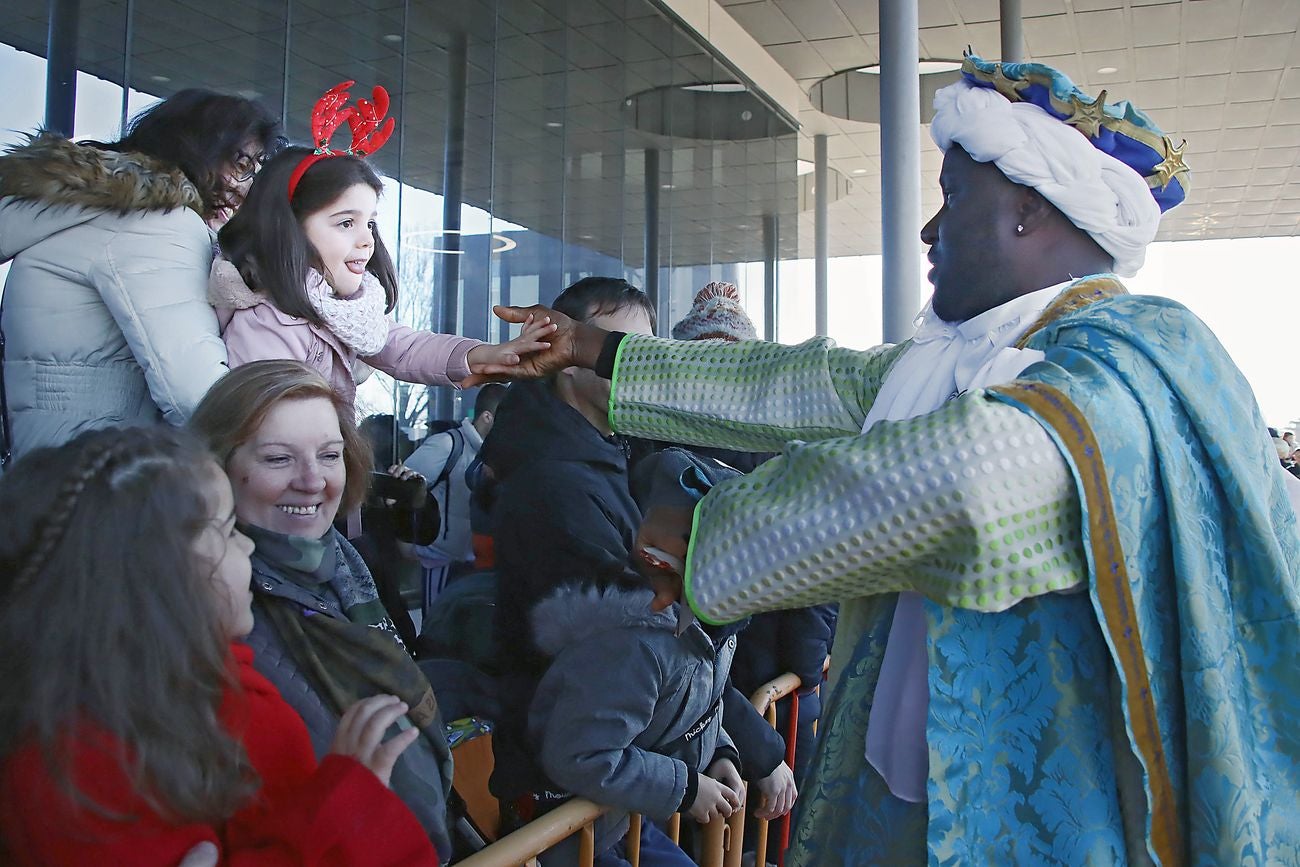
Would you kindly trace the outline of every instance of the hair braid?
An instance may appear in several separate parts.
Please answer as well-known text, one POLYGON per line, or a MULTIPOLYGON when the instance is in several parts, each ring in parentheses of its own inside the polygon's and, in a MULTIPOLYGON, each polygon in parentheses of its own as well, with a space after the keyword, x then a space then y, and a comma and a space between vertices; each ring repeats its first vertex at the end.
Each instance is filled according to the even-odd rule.
POLYGON ((19 591, 32 581, 54 552, 66 532, 80 497, 90 483, 112 464, 129 455, 134 446, 130 439, 125 439, 108 445, 97 452, 93 451, 83 456, 83 467, 65 480, 55 501, 62 508, 56 508, 45 520, 38 522, 38 533, 31 547, 31 554, 22 558, 25 562, 11 587, 11 592, 19 591))

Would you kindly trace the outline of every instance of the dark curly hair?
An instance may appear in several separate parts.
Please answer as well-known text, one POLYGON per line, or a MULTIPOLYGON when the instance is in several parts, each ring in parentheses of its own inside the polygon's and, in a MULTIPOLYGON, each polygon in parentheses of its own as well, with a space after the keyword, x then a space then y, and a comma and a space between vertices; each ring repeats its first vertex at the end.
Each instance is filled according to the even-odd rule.
POLYGON ((130 122, 125 136, 118 141, 100 146, 116 151, 142 153, 178 167, 194 185, 202 198, 205 219, 223 209, 237 207, 225 174, 247 141, 255 142, 260 154, 270 157, 283 145, 279 122, 266 108, 256 101, 199 88, 184 89, 137 114, 130 122))

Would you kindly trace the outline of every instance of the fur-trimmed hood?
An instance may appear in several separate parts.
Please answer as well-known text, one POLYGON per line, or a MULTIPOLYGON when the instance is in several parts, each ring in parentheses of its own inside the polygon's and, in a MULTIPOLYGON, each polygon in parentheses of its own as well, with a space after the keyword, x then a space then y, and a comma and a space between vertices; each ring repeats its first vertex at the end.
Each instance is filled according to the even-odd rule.
POLYGON ((112 151, 73 142, 50 132, 41 132, 29 137, 26 143, 9 147, 0 157, 0 196, 57 205, 70 205, 97 210, 115 211, 123 214, 138 210, 169 210, 179 207, 189 207, 201 213, 202 201, 198 191, 180 170, 144 154, 112 151))
POLYGON ((549 656, 555 656, 567 646, 586 640, 603 631, 617 628, 642 627, 672 631, 677 624, 677 606, 656 613, 650 609, 653 593, 650 589, 631 589, 612 587, 602 590, 595 587, 572 584, 561 587, 536 605, 531 615, 536 645, 549 656))
POLYGON ((251 308, 270 299, 249 287, 233 262, 221 256, 215 256, 210 271, 208 295, 208 302, 219 311, 224 310, 230 311, 251 308))
POLYGON ((182 172, 141 154, 114 152, 76 143, 44 131, 0 153, 0 261, 6 261, 59 232, 110 215, 123 216, 140 212, 173 211, 185 207, 201 215, 202 202, 198 192, 182 172))

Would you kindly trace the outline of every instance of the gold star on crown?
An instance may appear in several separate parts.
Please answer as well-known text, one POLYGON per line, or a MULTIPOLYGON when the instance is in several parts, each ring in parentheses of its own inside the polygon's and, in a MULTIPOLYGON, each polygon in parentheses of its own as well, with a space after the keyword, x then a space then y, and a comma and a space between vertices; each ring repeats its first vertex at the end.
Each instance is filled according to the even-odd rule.
POLYGON ((1066 123, 1078 129, 1090 138, 1098 137, 1103 122, 1106 118, 1105 105, 1106 90, 1102 90, 1096 98, 1090 103, 1080 99, 1079 94, 1071 94, 1070 99, 1073 109, 1070 116, 1065 119, 1066 123))
MULTIPOLYGON (((1186 145, 1185 139, 1180 146, 1175 146, 1172 139, 1168 136, 1163 136, 1165 154, 1164 159, 1153 168, 1153 174, 1149 178, 1149 182, 1163 190, 1176 178, 1180 175, 1189 175, 1190 171, 1183 159, 1183 155, 1186 145)), ((1181 182, 1186 188, 1186 180, 1181 182)))
POLYGON ((1005 75, 1002 64, 998 63, 995 68, 992 82, 996 90, 1010 101, 1015 102, 1022 101, 1018 93, 1029 85, 1028 81, 1012 79, 1005 75))

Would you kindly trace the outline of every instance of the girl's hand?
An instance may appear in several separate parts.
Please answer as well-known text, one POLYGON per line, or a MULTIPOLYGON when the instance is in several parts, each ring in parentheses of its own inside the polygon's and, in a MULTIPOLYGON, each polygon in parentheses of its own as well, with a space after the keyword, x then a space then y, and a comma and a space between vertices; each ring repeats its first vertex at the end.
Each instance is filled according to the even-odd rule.
POLYGON ((500 368, 509 368, 520 364, 521 356, 531 354, 551 348, 551 344, 543 339, 554 333, 557 328, 549 316, 535 316, 530 314, 526 317, 523 328, 519 336, 505 343, 499 344, 483 344, 472 349, 467 357, 471 372, 475 374, 492 374, 500 368))
POLYGON ((407 712, 409 706, 393 695, 377 695, 354 704, 342 715, 329 752, 352 757, 371 770, 384 785, 388 787, 392 770, 397 759, 419 736, 419 729, 413 726, 387 742, 382 741, 388 728, 407 712))
POLYGON ((208 841, 202 841, 188 851, 176 867, 217 867, 220 853, 216 845, 208 841))
POLYGON ((512 365, 484 365, 483 370, 473 370, 472 361, 474 353, 470 352, 472 375, 459 384, 466 388, 489 382, 522 379, 538 379, 558 372, 568 367, 594 368, 599 358, 607 331, 596 326, 573 320, 561 313, 540 305, 527 308, 495 306, 494 311, 502 321, 515 324, 542 321, 551 323, 552 330, 546 334, 549 348, 526 355, 512 365))

